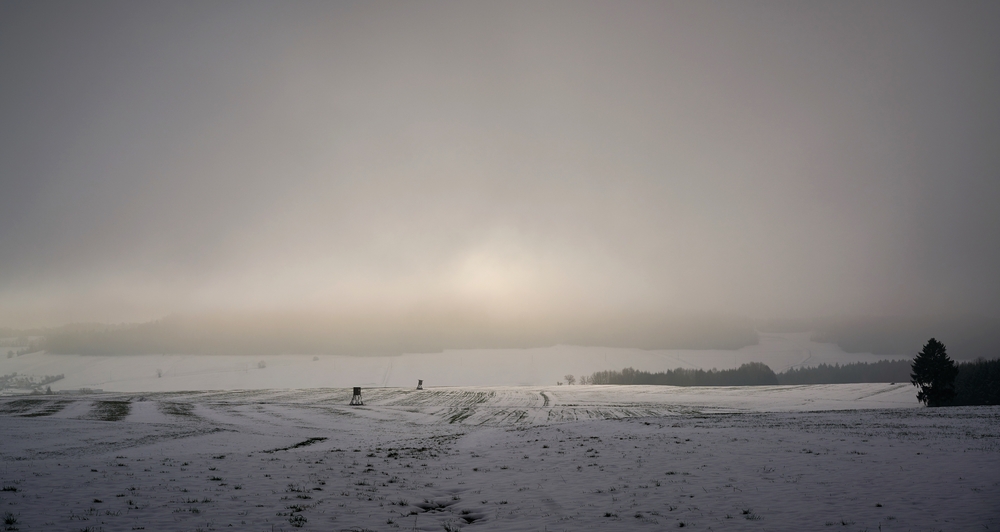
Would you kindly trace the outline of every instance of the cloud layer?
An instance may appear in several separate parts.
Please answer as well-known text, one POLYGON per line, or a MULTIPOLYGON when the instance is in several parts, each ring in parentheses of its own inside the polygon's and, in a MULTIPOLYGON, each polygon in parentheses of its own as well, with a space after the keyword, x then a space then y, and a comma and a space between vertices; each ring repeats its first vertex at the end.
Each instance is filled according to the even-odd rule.
POLYGON ((407 312, 412 308, 470 309, 506 318, 564 321, 578 315, 727 313, 758 317, 972 312, 996 317, 1000 182, 1000 7, 995 3, 520 3, 175 3, 160 5, 111 2, 70 5, 7 2, 0 12, 0 322, 15 325, 144 320, 184 312, 407 312))

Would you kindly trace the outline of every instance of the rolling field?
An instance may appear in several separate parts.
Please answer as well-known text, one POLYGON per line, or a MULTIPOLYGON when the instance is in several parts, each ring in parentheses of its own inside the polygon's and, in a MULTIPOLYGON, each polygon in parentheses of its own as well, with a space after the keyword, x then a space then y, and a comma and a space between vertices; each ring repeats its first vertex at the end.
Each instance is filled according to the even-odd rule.
POLYGON ((866 384, 794 387, 706 388, 583 386, 401 389, 365 389, 365 406, 349 407, 350 389, 216 391, 0 397, 1 514, 18 530, 460 530, 657 530, 680 527, 704 530, 984 530, 1000 528, 1000 409, 992 407, 937 409, 916 408, 909 385, 866 384))

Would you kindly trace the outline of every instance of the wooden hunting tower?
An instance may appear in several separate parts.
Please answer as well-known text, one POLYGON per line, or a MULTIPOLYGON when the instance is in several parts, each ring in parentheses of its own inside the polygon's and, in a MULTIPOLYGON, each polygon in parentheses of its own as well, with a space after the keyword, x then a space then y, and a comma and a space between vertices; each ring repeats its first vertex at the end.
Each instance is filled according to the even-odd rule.
POLYGON ((361 393, 361 387, 353 387, 353 395, 350 404, 352 406, 359 406, 364 405, 361 393))
POLYGON ((423 388, 423 381, 422 379, 418 379, 418 384, 416 389, 418 390, 422 390, 423 388))

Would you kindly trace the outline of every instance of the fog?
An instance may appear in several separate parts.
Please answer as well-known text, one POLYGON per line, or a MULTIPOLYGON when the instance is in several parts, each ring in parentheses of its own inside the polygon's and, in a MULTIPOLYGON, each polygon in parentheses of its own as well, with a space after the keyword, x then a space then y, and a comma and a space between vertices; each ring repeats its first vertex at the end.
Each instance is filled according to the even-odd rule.
MULTIPOLYGON (((25 327, 80 322, 143 322, 171 315, 314 315, 365 316, 459 315, 508 329, 480 344, 519 344, 518 334, 553 339, 543 325, 585 322, 592 339, 616 335, 600 324, 627 322, 631 316, 738 316, 750 318, 951 315, 998 316, 1000 237, 1000 5, 996 2, 576 2, 266 3, 240 2, 3 2, 0 6, 0 326, 25 327)), ((449 348, 481 346, 464 336, 449 348)), ((461 336, 461 320, 454 320, 449 334, 461 336)))

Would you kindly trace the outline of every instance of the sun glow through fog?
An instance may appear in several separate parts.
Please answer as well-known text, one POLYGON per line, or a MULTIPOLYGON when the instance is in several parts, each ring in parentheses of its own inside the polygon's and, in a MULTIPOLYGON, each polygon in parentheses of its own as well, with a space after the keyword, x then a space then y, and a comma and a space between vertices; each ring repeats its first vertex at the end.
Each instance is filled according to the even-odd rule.
POLYGON ((724 9, 706 2, 566 3, 328 3, 245 3, 74 3, 0 2, 0 325, 55 325, 75 321, 145 321, 174 313, 231 311, 424 312, 430 308, 519 316, 533 322, 573 321, 581 311, 610 318, 628 311, 766 316, 880 315, 911 314, 934 300, 934 312, 996 315, 998 247, 981 245, 1000 231, 995 133, 1000 113, 1000 65, 987 50, 998 50, 997 2, 897 4, 804 3, 793 9, 766 2, 735 3, 724 9))

